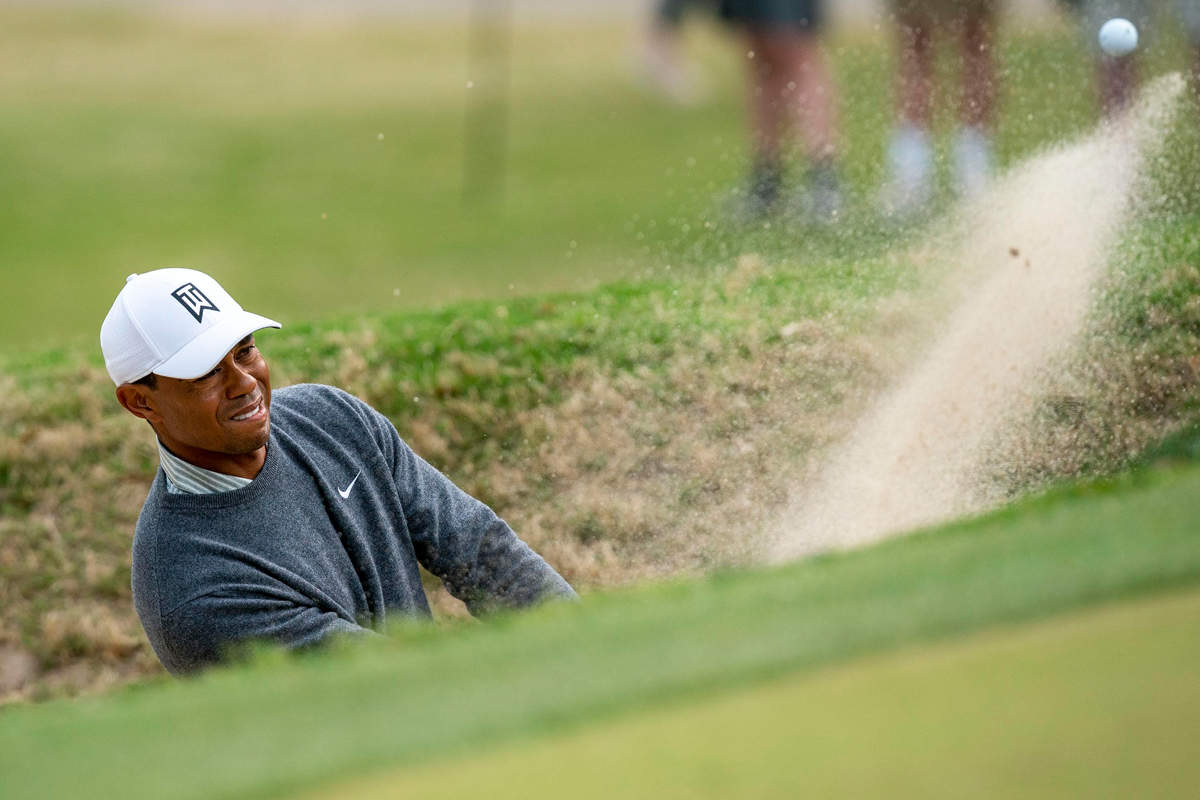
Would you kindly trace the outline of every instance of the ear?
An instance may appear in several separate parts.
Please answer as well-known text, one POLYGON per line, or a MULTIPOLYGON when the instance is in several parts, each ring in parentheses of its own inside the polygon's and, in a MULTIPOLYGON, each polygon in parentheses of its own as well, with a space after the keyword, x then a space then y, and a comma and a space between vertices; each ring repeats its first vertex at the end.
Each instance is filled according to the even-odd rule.
POLYGON ((157 411, 149 387, 133 384, 122 384, 116 388, 116 396, 121 405, 132 415, 153 422, 161 421, 161 416, 157 411))

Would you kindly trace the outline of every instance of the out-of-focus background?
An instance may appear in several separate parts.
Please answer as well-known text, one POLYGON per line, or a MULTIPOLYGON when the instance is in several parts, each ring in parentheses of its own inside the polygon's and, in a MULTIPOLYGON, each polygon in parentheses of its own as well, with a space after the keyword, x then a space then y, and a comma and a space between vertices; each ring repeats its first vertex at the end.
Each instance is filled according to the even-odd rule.
MULTIPOLYGON (((6 215, 0 243, 0 292, 7 310, 0 322, 0 348, 10 352, 34 343, 91 342, 117 286, 127 273, 167 265, 192 265, 236 279, 246 303, 293 322, 349 311, 422 307, 468 297, 494 297, 592 285, 687 257, 693 248, 712 245, 701 218, 720 209, 721 193, 739 183, 747 162, 741 45, 735 33, 700 11, 685 19, 685 56, 706 88, 703 100, 682 108, 662 98, 647 81, 642 50, 651 8, 626 0, 616 3, 483 2, 237 3, 4 3, 2 166, 6 215), (487 195, 464 205, 464 192, 487 195)), ((846 138, 846 172, 864 192, 879 178, 891 109, 890 29, 871 3, 835 3, 830 36, 846 138)), ((1061 52, 1075 89, 1033 97, 1007 92, 998 138, 1004 162, 1083 120, 1074 107, 1088 102, 1083 51, 1053 8, 1024 0, 1005 17, 1008 30, 1042 30, 1001 44, 1040 60, 1061 52), (1051 47, 1046 26, 1060 34, 1051 47)), ((1007 71, 1017 86, 1045 67, 1009 50, 1007 71)))

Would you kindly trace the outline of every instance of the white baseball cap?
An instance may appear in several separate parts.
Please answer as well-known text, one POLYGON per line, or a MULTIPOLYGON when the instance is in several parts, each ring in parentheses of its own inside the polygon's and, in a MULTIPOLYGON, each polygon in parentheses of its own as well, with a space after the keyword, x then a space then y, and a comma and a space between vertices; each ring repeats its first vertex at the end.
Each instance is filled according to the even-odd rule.
POLYGON ((209 275, 193 269, 167 268, 129 276, 102 324, 100 338, 106 367, 113 381, 118 385, 138 380, 152 373, 172 378, 191 379, 203 376, 221 361, 231 348, 249 334, 266 327, 281 328, 281 323, 246 311, 209 275))

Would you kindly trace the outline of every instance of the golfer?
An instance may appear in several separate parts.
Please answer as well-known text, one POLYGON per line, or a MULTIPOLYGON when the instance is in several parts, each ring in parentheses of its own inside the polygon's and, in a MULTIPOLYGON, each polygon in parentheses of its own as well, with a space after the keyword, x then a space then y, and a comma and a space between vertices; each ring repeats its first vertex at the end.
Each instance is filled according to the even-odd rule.
POLYGON ((211 276, 189 269, 163 269, 129 277, 100 328, 103 354, 120 403, 131 414, 147 421, 157 437, 160 465, 139 518, 132 549, 132 582, 136 612, 159 659, 171 673, 185 673, 220 660, 234 644, 265 639, 292 648, 315 644, 331 634, 367 633, 395 617, 430 617, 417 565, 437 575, 472 613, 527 606, 549 598, 575 598, 572 588, 489 508, 467 494, 409 449, 387 418, 353 396, 327 385, 295 385, 272 393, 268 365, 255 345, 254 332, 280 323, 245 311, 211 276))

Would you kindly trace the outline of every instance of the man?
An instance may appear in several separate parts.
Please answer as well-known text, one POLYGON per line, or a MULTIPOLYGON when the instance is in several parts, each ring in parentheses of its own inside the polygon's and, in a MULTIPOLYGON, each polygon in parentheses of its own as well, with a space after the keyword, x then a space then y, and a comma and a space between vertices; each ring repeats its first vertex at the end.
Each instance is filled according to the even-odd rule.
POLYGON ((184 673, 217 661, 235 643, 267 639, 291 648, 313 645, 333 633, 363 633, 383 625, 390 616, 430 616, 417 565, 424 565, 476 614, 495 608, 524 606, 552 597, 575 598, 572 588, 485 505, 469 496, 411 451, 385 417, 347 393, 328 386, 298 385, 272 393, 267 363, 255 345, 254 332, 280 323, 247 312, 209 275, 188 269, 164 269, 128 277, 101 328, 101 345, 118 400, 128 412, 148 422, 158 438, 160 467, 140 515, 133 544, 132 577, 135 606, 155 653, 171 673, 184 673))

